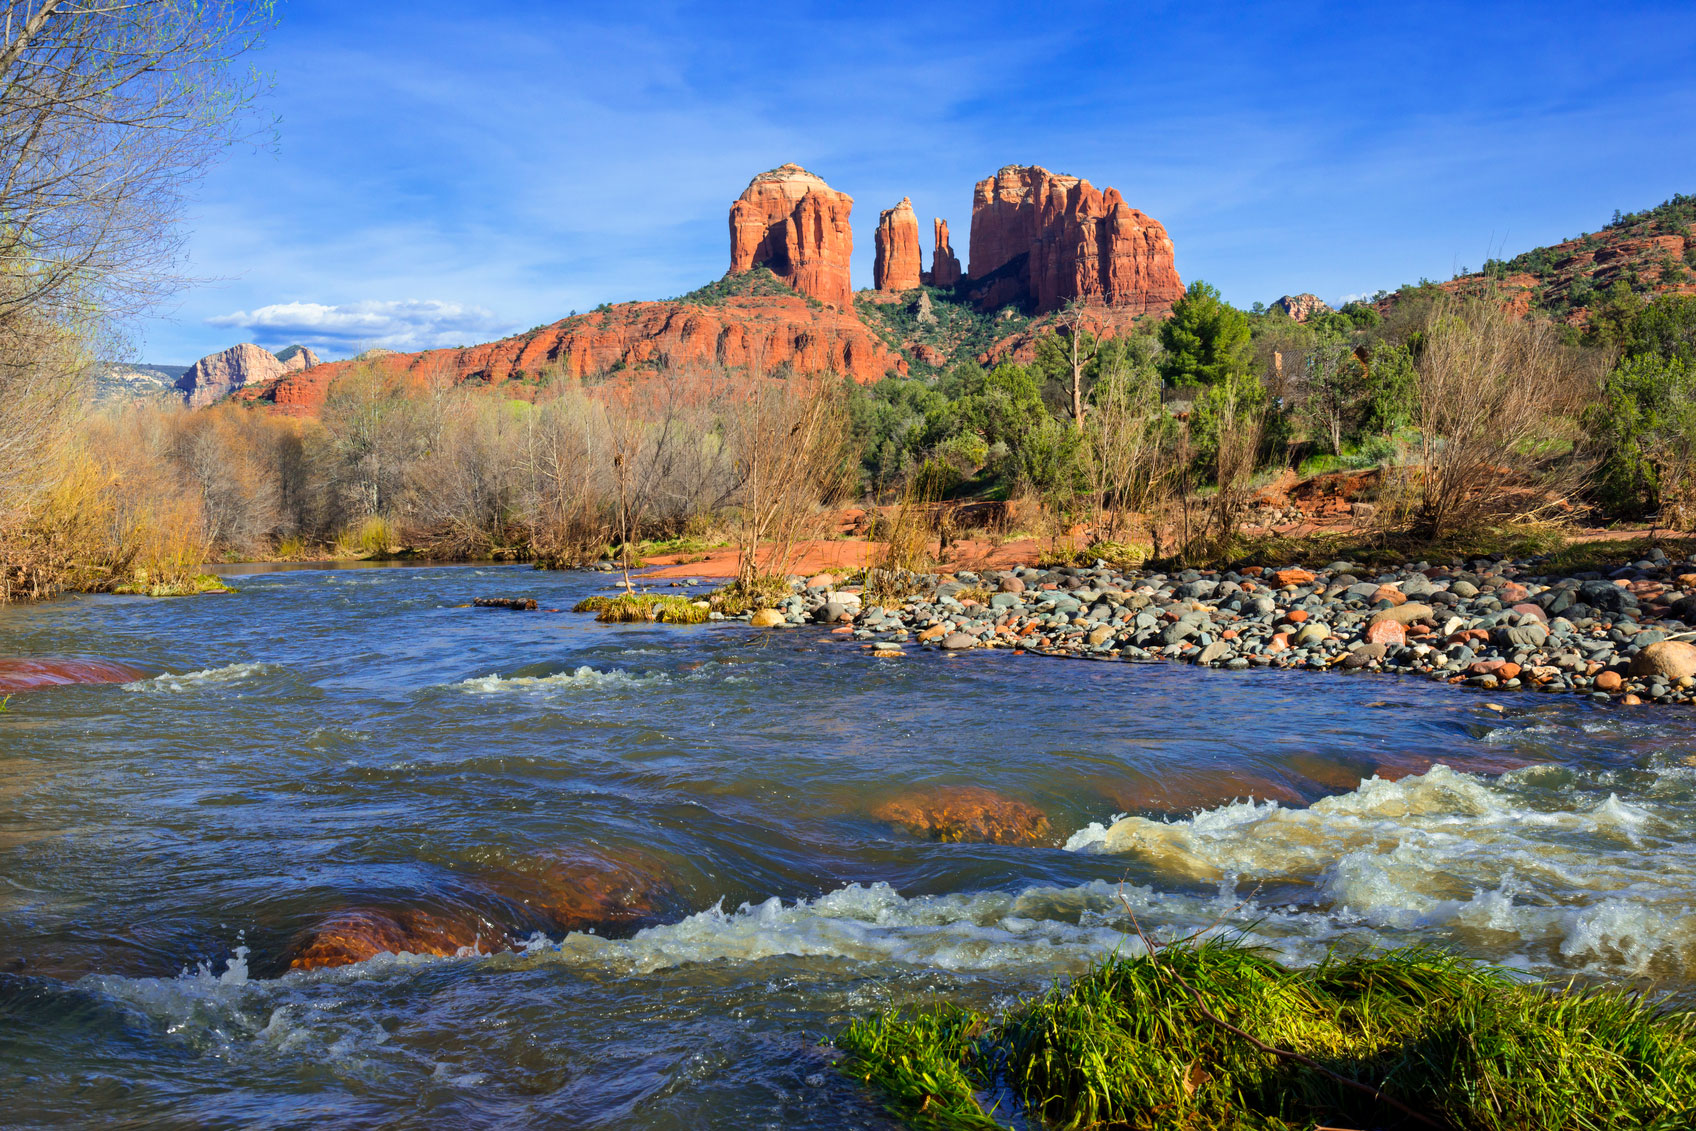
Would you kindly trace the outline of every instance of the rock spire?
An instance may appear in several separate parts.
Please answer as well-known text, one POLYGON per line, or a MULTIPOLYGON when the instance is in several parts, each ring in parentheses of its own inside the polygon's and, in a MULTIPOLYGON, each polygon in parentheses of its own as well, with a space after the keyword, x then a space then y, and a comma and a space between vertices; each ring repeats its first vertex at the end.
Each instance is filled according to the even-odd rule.
POLYGON ((930 276, 931 285, 941 288, 951 288, 958 283, 962 275, 960 263, 951 245, 947 220, 936 218, 934 222, 935 241, 930 276))
POLYGON ((899 293, 917 288, 921 283, 922 261, 918 222, 909 198, 904 198, 894 207, 881 212, 875 238, 875 256, 873 284, 878 291, 899 293))
POLYGON ((850 259, 852 254, 851 197, 830 188, 821 178, 792 163, 755 176, 730 210, 731 273, 743 272, 762 265, 801 293, 842 309, 851 309, 850 259))

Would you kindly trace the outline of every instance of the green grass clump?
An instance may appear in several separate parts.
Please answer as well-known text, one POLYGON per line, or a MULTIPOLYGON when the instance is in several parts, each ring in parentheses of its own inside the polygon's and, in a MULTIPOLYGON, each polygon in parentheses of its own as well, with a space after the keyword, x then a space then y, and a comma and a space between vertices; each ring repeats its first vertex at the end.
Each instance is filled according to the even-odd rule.
POLYGON ((758 575, 751 584, 746 585, 740 580, 735 580, 709 593, 707 597, 711 608, 727 616, 734 616, 760 609, 773 607, 793 594, 788 582, 782 575, 758 575))
POLYGON ((881 1088, 910 1124, 927 1128, 1005 1127, 1013 1101, 1051 1127, 1292 1130, 1317 1125, 1507 1131, 1689 1128, 1696 1117, 1696 1014, 1668 1012, 1628 992, 1551 987, 1422 947, 1335 958, 1309 970, 1284 967, 1259 951, 1228 941, 1172 944, 1143 957, 1111 957, 1071 983, 1015 1007, 999 1019, 948 1004, 852 1022, 838 1040, 845 1071, 881 1088), (1008 1097, 999 1113, 984 1110, 990 1093, 1008 1097))
POLYGON ((208 593, 229 593, 235 591, 216 575, 202 573, 170 578, 153 578, 144 570, 137 570, 130 582, 115 586, 112 591, 119 594, 148 596, 157 598, 187 596, 208 593))
POLYGON ((710 609, 688 597, 674 595, 632 594, 590 596, 573 607, 573 612, 595 612, 597 621, 608 623, 632 623, 697 624, 707 622, 710 609))

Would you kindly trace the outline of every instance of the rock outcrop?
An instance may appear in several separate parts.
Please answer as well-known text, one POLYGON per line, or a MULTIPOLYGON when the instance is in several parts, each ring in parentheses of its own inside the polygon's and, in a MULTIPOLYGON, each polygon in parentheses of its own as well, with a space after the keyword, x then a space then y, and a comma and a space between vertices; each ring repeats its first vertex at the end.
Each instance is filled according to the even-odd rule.
POLYGON ((850 259, 852 254, 851 197, 830 188, 822 179, 794 164, 786 164, 755 177, 730 209, 731 273, 762 265, 801 293, 842 309, 851 309, 850 259))
POLYGON ((875 253, 873 286, 878 291, 899 293, 917 288, 921 283, 922 261, 918 223, 910 199, 904 197, 897 206, 881 212, 875 238, 875 253))
POLYGON ((263 348, 251 343, 243 343, 198 360, 175 384, 190 408, 205 407, 244 387, 265 383, 281 376, 288 371, 284 363, 263 348))
POLYGON ((321 363, 316 354, 309 348, 296 344, 290 346, 276 354, 277 359, 282 362, 288 371, 295 372, 311 368, 321 363))
POLYGON ((1175 268, 1172 241, 1161 224, 1125 203, 1116 189, 1099 190, 1080 178, 1054 174, 1038 166, 1007 166, 975 185, 969 255, 970 294, 982 310, 1010 304, 1026 306, 1038 313, 1053 312, 1075 298, 1143 314, 1166 314, 1184 289, 1175 268))
POLYGON ((929 283, 939 288, 949 288, 955 286, 962 278, 961 265, 951 245, 947 221, 937 217, 934 221, 934 245, 929 283))
MULTIPOLYGON (((862 382, 876 381, 892 370, 905 374, 907 364, 850 311, 820 308, 797 295, 735 297, 707 305, 679 301, 626 303, 572 317, 530 333, 478 346, 366 357, 365 365, 416 380, 478 381, 493 384, 531 379, 546 371, 573 378, 654 367, 664 363, 680 366, 758 367, 768 372, 783 367, 803 374, 838 373, 862 382)), ((240 392, 243 399, 269 401, 293 415, 310 416, 319 412, 331 382, 356 362, 331 362, 240 392)))
POLYGON ((1294 295, 1284 295, 1271 304, 1271 309, 1282 312, 1297 322, 1305 322, 1311 318, 1332 312, 1332 308, 1310 292, 1294 295))

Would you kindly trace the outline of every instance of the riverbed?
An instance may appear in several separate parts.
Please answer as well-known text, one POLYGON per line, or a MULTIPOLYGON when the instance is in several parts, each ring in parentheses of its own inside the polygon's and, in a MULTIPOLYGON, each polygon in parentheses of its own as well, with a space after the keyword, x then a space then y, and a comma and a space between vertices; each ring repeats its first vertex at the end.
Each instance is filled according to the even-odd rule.
POLYGON ((827 1040, 847 1019, 893 1003, 943 997, 984 1006, 1045 985, 1126 944, 1126 931, 1238 930, 1296 962, 1335 947, 1432 942, 1541 975, 1633 983, 1689 1004, 1696 973, 1696 717, 1686 708, 1619 708, 1583 698, 1479 691, 1399 676, 1048 660, 1000 649, 883 659, 825 630, 601 625, 568 609, 605 577, 495 566, 278 569, 231 576, 236 593, 177 600, 93 596, 0 611, 0 656, 103 657, 149 673, 134 682, 20 693, 0 716, 0 1091, 0 1125, 236 1126, 886 1127, 875 1096, 831 1069, 827 1040), (337 914, 366 909, 475 915, 500 942, 456 956, 387 955, 334 969, 288 969, 303 933, 337 914), (962 787, 988 790, 1041 812, 1047 827, 1027 844, 945 843, 887 819, 889 804, 962 787), (629 915, 572 931, 540 929, 524 915, 526 885, 590 862, 647 884, 629 915), (535 596, 535 613, 466 607, 480 596, 535 596))

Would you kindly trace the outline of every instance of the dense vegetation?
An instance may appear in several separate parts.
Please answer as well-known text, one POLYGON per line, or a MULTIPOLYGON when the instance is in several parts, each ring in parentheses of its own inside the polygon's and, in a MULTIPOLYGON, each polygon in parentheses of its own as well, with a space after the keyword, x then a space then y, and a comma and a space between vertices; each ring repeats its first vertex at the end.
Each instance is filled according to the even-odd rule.
POLYGON ((1331 958, 1311 969, 1290 969, 1244 946, 1215 941, 1155 947, 1142 957, 1112 957, 1081 977, 995 1017, 943 1004, 852 1023, 839 1039, 845 1071, 880 1088, 913 1126, 940 1129, 1023 1126, 1026 1113, 1058 1127, 1289 1129, 1319 1126, 1418 1128, 1487 1131, 1689 1127, 1696 1110, 1696 1018, 1665 1012, 1631 994, 1545 987, 1431 951, 1417 949, 1331 958))

